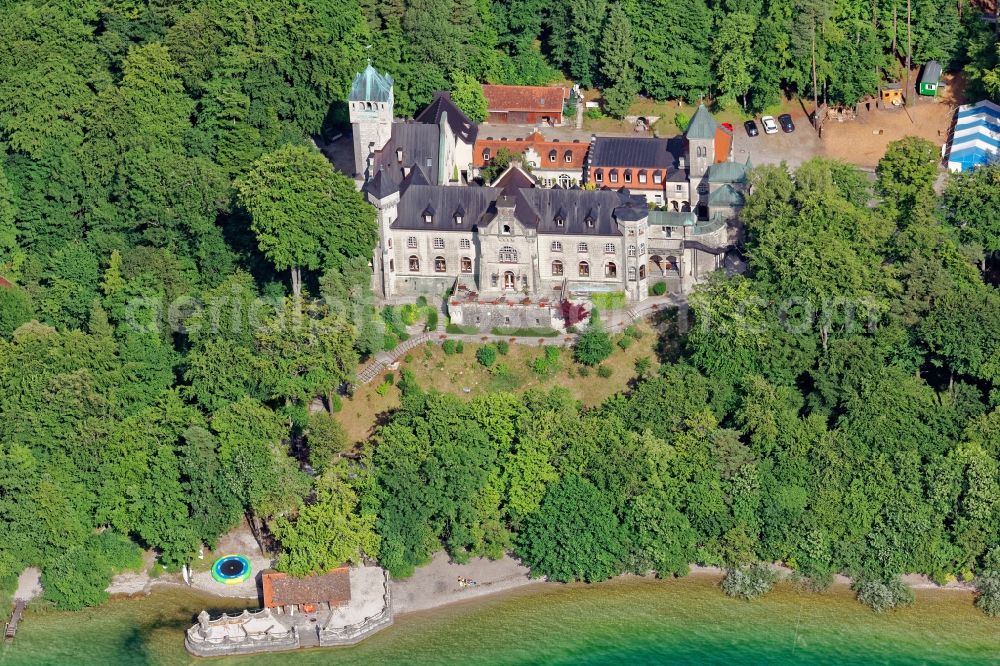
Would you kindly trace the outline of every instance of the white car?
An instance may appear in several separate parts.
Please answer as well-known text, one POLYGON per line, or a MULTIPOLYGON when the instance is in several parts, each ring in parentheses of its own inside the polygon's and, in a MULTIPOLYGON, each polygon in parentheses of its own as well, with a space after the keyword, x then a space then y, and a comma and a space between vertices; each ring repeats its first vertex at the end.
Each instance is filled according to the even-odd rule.
POLYGON ((775 120, 772 116, 763 116, 761 120, 765 134, 775 134, 778 132, 778 128, 777 124, 775 120))

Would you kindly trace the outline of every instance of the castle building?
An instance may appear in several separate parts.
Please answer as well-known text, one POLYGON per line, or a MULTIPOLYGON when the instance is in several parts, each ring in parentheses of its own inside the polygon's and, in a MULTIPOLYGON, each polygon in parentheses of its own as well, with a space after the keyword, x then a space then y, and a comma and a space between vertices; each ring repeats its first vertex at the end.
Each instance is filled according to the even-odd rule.
POLYGON ((518 160, 492 182, 479 187, 468 180, 485 164, 478 152, 499 147, 489 139, 477 142, 477 129, 443 92, 436 94, 433 102, 412 123, 392 122, 377 130, 367 124, 385 122, 385 115, 370 121, 367 104, 387 98, 391 117, 391 79, 369 68, 356 79, 351 101, 356 136, 374 137, 365 149, 363 195, 377 209, 378 243, 373 259, 376 290, 389 299, 451 293, 448 312, 453 322, 477 325, 484 331, 496 326, 550 326, 558 314, 550 305, 565 299, 586 298, 598 292, 621 292, 633 303, 647 298, 653 284, 664 281, 670 291, 684 291, 709 272, 718 269, 731 246, 730 228, 747 188, 746 165, 731 162, 731 134, 717 124, 705 107, 699 108, 685 136, 671 139, 594 138, 584 154, 581 143, 565 147, 594 187, 567 186, 541 168, 554 148, 556 160, 565 155, 533 133, 520 152, 521 159, 540 160, 530 174, 518 160))

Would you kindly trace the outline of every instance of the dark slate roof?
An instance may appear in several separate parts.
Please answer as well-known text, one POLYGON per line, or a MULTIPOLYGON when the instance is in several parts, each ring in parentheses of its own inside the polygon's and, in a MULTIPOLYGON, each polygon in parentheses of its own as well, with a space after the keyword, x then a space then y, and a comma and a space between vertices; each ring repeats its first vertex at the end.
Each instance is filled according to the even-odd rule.
POLYGON ((645 212, 647 209, 644 196, 635 197, 615 191, 601 190, 596 191, 552 189, 540 188, 520 191, 536 216, 533 220, 522 219, 520 210, 514 211, 523 224, 536 226, 539 234, 566 234, 616 236, 622 236, 614 219, 616 209, 629 204, 645 212), (564 226, 560 227, 555 223, 556 215, 561 209, 565 216, 564 226), (588 226, 587 217, 593 217, 593 226, 588 226))
POLYGON ((942 65, 937 61, 932 60, 925 63, 922 75, 920 79, 920 83, 938 83, 940 80, 942 72, 942 65))
POLYGON ((382 199, 399 190, 399 182, 395 179, 382 167, 377 170, 375 176, 370 179, 365 185, 364 190, 376 198, 382 199))
POLYGON ((716 135, 716 131, 718 124, 715 119, 705 106, 702 103, 691 120, 684 136, 689 139, 714 139, 716 135))
POLYGON ((678 158, 684 155, 685 144, 682 137, 674 137, 669 139, 645 137, 595 137, 591 145, 589 163, 594 167, 668 168, 677 166, 678 158))
POLYGON ((490 220, 496 213, 495 203, 501 194, 497 188, 466 186, 440 186, 416 184, 411 184, 404 189, 397 211, 399 216, 390 226, 394 229, 401 229, 445 231, 470 231, 476 225, 490 220), (454 213, 461 206, 466 211, 461 225, 456 224, 454 213), (433 209, 434 213, 433 221, 429 224, 423 221, 423 212, 429 208, 433 209))
POLYGON ((394 123, 391 129, 391 137, 384 148, 376 154, 375 169, 383 168, 399 171, 403 165, 418 164, 424 172, 424 175, 436 180, 438 173, 439 145, 439 129, 434 125, 411 123, 394 123), (402 160, 397 160, 397 151, 401 147, 403 151, 402 160))
POLYGON ((464 142, 471 145, 475 142, 479 127, 469 119, 459 107, 454 104, 450 97, 450 93, 446 91, 436 91, 431 103, 426 107, 415 117, 415 121, 419 123, 439 125, 442 113, 447 113, 447 122, 452 132, 464 142))
POLYGON ((355 76, 348 97, 348 101, 367 101, 388 102, 392 96, 393 78, 387 73, 380 73, 369 63, 366 68, 355 76))
POLYGON ((516 190, 532 188, 536 183, 535 179, 523 170, 512 165, 490 185, 500 189, 507 195, 512 195, 516 190))

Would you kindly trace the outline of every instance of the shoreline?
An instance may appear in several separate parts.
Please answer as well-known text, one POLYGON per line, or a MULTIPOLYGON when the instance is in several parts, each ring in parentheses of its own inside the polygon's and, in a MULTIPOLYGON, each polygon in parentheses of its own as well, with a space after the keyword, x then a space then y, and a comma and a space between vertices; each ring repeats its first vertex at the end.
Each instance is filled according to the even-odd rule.
MULTIPOLYGON (((393 603, 393 613, 398 616, 426 612, 469 601, 500 597, 505 593, 530 587, 555 587, 563 584, 549 581, 543 577, 531 578, 528 569, 512 556, 506 555, 500 559, 473 558, 466 564, 451 563, 443 550, 434 554, 429 563, 418 568, 410 578, 390 581, 393 603), (464 586, 459 583, 459 577, 478 583, 464 586)), ((219 589, 217 585, 210 588, 200 584, 188 585, 176 574, 153 579, 145 573, 121 574, 108 589, 111 599, 132 599, 150 595, 157 587, 164 587, 189 590, 208 597, 233 601, 260 602, 259 594, 249 595, 242 589, 219 589)), ((914 590, 976 593, 972 583, 956 581, 941 586, 922 574, 906 574, 901 577, 902 581, 914 590)), ((726 570, 715 566, 691 565, 686 577, 722 579, 726 570)), ((850 588, 854 580, 838 573, 833 578, 830 588, 850 588)), ((609 580, 656 579, 651 575, 622 574, 609 580)), ((781 573, 783 580, 788 581, 794 572, 788 567, 772 564, 772 568, 781 573)))

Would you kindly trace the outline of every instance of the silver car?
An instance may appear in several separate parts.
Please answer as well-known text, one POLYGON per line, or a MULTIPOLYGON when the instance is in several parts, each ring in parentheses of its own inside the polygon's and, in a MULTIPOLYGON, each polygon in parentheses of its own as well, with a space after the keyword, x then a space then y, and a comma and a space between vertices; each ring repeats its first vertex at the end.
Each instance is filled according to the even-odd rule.
POLYGON ((762 123, 765 134, 776 134, 778 131, 778 127, 776 122, 773 117, 768 115, 761 118, 761 123, 762 123))

